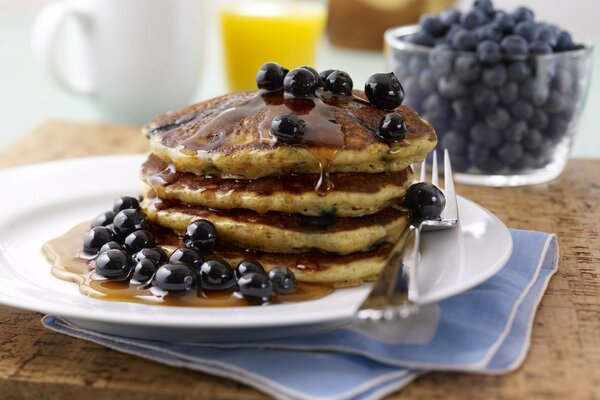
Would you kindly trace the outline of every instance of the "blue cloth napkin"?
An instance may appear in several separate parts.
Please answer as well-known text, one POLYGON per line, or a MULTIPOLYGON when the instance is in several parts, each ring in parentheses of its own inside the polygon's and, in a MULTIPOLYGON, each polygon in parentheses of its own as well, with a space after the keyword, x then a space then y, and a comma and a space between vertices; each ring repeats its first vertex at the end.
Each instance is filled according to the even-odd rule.
POLYGON ((468 291, 425 309, 421 314, 429 318, 421 323, 413 321, 409 325, 416 328, 411 334, 381 338, 357 326, 348 326, 328 332, 263 342, 210 345, 191 343, 170 343, 111 336, 79 328, 52 316, 46 316, 42 322, 49 329, 106 346, 118 350, 174 366, 187 368, 237 380, 279 398, 304 399, 377 399, 403 387, 420 375, 430 370, 465 371, 488 374, 500 374, 516 369, 521 365, 529 347, 532 325, 537 307, 551 277, 557 269, 558 251, 556 236, 545 233, 512 229, 513 254, 501 271, 487 281, 468 291))

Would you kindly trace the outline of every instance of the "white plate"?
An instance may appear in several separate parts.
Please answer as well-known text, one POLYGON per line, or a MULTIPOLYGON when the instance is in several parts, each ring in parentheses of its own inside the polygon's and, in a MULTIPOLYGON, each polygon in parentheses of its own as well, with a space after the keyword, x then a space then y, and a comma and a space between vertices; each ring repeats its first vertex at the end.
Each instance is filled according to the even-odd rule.
MULTIPOLYGON (((242 335, 246 338, 283 335, 347 322, 369 291, 369 285, 337 291, 321 299, 299 303, 268 306, 218 309, 153 306, 133 303, 104 301, 86 297, 80 293, 76 284, 60 280, 51 275, 50 266, 41 251, 41 246, 49 239, 61 235, 77 223, 91 218, 110 207, 114 199, 123 194, 138 194, 142 187, 138 177, 142 156, 120 156, 89 158, 40 164, 0 172, 3 191, 0 204, 0 303, 62 317, 82 326, 101 331, 129 336, 178 340, 234 340, 242 335)), ((462 292, 486 280, 500 269, 511 254, 512 244, 510 233, 501 221, 485 209, 463 198, 459 198, 460 230, 424 233, 423 251, 418 282, 421 303, 437 302, 462 292)))

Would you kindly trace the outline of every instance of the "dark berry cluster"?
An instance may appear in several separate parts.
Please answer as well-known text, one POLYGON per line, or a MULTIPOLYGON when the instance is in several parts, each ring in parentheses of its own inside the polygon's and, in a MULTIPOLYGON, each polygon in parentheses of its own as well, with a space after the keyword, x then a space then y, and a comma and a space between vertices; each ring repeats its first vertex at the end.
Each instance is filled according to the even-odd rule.
POLYGON ((431 51, 396 49, 390 58, 392 68, 403 82, 407 95, 407 104, 432 123, 438 135, 440 146, 450 151, 455 171, 466 171, 472 168, 491 173, 541 168, 551 162, 555 147, 565 138, 585 91, 581 81, 586 78, 587 71, 581 56, 561 56, 560 53, 582 49, 582 45, 575 43, 569 33, 552 24, 535 21, 534 13, 526 7, 520 7, 510 13, 495 9, 491 0, 476 0, 470 10, 463 12, 451 9, 437 15, 424 15, 420 21, 419 30, 400 39, 419 45, 431 47, 431 51))
POLYGON ((132 284, 156 287, 168 293, 184 293, 196 289, 207 291, 235 289, 239 295, 255 303, 267 302, 279 293, 290 293, 296 290, 295 276, 288 268, 278 267, 271 269, 267 274, 260 262, 253 260, 244 260, 239 263, 235 270, 224 260, 213 255, 218 238, 217 230, 211 222, 205 219, 196 220, 189 225, 182 239, 185 247, 176 249, 169 255, 159 246, 149 228, 149 221, 140 209, 138 199, 131 197, 122 197, 115 202, 113 209, 102 214, 93 220, 90 230, 85 234, 83 248, 86 254, 94 257, 92 263, 97 274, 109 280, 120 281, 129 280, 132 284))
MULTIPOLYGON (((258 88, 271 92, 282 90, 293 97, 313 97, 318 89, 336 96, 352 96, 353 82, 349 74, 343 71, 330 69, 320 73, 310 66, 303 66, 289 71, 278 64, 273 62, 267 62, 259 69, 256 78, 258 88)), ((365 93, 370 103, 375 107, 390 111, 401 105, 404 99, 404 90, 394 73, 378 73, 371 76, 365 84, 365 93)), ((291 113, 281 113, 274 118, 271 125, 271 131, 278 140, 284 143, 293 143, 299 141, 304 135, 306 124, 300 117, 291 113)), ((402 114, 397 113, 389 113, 382 119, 376 137, 388 143, 404 139, 406 127, 402 114)))

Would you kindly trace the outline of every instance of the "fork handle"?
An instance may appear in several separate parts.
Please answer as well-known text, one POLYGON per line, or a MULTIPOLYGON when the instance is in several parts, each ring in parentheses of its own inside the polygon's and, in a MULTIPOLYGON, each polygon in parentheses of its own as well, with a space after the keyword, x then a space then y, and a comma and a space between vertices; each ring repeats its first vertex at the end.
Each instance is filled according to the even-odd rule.
POLYGON ((383 269, 378 279, 375 283, 368 297, 359 308, 359 310, 380 310, 388 308, 390 306, 398 306, 411 303, 411 299, 409 299, 409 292, 412 288, 413 293, 418 293, 415 287, 416 280, 416 263, 411 260, 418 260, 418 248, 420 240, 420 233, 421 223, 417 224, 411 224, 407 230, 404 240, 399 240, 392 249, 389 254, 383 269))

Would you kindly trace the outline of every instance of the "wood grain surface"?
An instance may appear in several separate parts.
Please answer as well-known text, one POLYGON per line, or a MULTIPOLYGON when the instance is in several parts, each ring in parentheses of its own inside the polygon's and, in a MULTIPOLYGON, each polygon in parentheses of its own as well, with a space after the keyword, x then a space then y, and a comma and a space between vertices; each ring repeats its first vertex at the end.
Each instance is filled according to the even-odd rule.
MULTIPOLYGON (((430 373, 389 398, 425 399, 600 399, 600 227, 600 160, 571 160, 566 171, 552 183, 520 188, 489 188, 458 186, 458 192, 492 211, 510 227, 557 233, 561 253, 559 269, 541 303, 534 323, 531 350, 523 366, 515 372, 501 376, 487 376, 453 373, 430 373)), ((41 314, 0 306, 0 399, 120 399, 235 399, 240 400, 263 399, 267 396, 242 384, 183 369, 169 367, 45 330, 40 323, 41 314)), ((55 121, 45 124, 10 147, 0 150, 0 168, 41 161, 95 155, 146 151, 146 142, 137 129, 124 126, 92 125, 55 121)))

